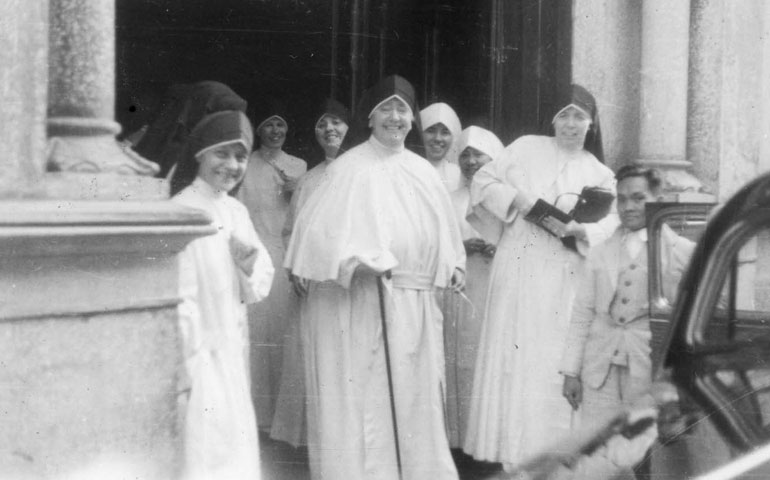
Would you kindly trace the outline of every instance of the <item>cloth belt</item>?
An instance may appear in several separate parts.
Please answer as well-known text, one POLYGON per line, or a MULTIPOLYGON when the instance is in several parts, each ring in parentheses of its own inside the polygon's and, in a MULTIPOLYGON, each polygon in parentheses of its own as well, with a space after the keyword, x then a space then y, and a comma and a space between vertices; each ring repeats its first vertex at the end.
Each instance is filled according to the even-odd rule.
POLYGON ((414 272, 393 270, 392 275, 392 284, 394 288, 418 290, 433 290, 433 275, 414 272))

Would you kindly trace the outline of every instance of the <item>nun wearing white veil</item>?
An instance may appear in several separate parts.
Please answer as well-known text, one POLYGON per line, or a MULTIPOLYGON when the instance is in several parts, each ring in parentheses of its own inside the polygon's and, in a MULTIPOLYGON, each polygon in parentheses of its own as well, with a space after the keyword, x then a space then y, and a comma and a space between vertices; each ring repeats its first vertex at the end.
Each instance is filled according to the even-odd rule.
POLYGON ((462 129, 460 121, 456 113, 448 104, 440 102, 432 104, 420 111, 420 118, 423 129, 422 136, 425 149, 425 157, 437 170, 445 186, 450 193, 460 187, 462 183, 461 173, 457 163, 459 152, 457 148, 457 141, 462 129))
POLYGON ((491 216, 485 220, 482 228, 486 236, 467 222, 466 217, 470 200, 469 186, 474 175, 481 167, 501 157, 505 148, 494 132, 475 126, 471 126, 462 131, 456 142, 459 153, 459 167, 462 173, 463 185, 450 194, 466 252, 466 288, 464 296, 447 289, 442 297, 443 302, 442 309, 445 315, 446 387, 447 429, 449 433, 451 447, 460 448, 467 429, 475 362, 480 336, 483 312, 488 287, 492 261, 496 250, 496 244, 487 242, 484 238, 499 237, 502 231, 502 222, 491 216))

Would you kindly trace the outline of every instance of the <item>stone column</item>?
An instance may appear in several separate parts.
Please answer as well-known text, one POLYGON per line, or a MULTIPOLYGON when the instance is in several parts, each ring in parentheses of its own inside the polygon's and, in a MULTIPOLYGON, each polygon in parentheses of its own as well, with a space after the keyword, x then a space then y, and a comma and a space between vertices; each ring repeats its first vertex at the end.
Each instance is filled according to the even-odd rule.
POLYGON ((0 66, 0 103, 3 107, 0 119, 0 195, 5 198, 32 195, 42 175, 46 147, 45 126, 46 104, 48 16, 47 2, 29 2, 25 0, 7 0, 0 3, 0 66))
POLYGON ((659 168, 664 173, 666 193, 698 192, 702 190, 702 184, 688 171, 692 165, 687 159, 687 113, 690 1, 645 0, 642 4, 642 35, 640 93, 639 155, 642 163, 659 168))
POLYGON ((572 81, 585 87, 596 97, 599 108, 606 164, 615 170, 637 156, 638 149, 639 111, 639 79, 641 48, 641 14, 642 2, 575 0, 573 4, 572 81))
POLYGON ((695 170, 698 176, 724 201, 748 181, 768 169, 766 138, 770 138, 768 94, 767 86, 770 81, 767 33, 770 26, 770 9, 765 0, 692 0, 692 14, 690 60, 690 79, 688 123, 688 155, 696 161, 695 170))
POLYGON ((120 132, 120 126, 114 121, 115 83, 115 1, 71 0, 50 0, 48 116, 47 126, 49 141, 48 171, 88 174, 84 176, 68 176, 63 185, 57 186, 53 177, 49 190, 52 196, 83 196, 100 199, 124 195, 155 197, 160 187, 154 182, 127 181, 114 175, 144 176, 153 175, 158 172, 158 166, 116 142, 115 136, 120 132), (79 180, 89 187, 82 192, 77 186, 79 180), (140 185, 148 185, 151 190, 144 192, 140 185))

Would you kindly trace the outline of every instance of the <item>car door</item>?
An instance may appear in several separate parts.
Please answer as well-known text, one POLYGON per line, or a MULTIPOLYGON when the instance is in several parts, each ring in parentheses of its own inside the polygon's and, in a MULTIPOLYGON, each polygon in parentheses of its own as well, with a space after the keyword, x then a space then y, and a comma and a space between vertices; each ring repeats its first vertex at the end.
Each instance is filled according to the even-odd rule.
POLYGON ((646 209, 648 240, 648 284, 650 319, 650 326, 652 333, 652 357, 654 366, 659 366, 664 357, 664 347, 671 332, 671 319, 676 301, 676 293, 671 291, 665 291, 663 277, 663 254, 661 236, 664 228, 693 242, 698 242, 705 228, 708 217, 715 204, 711 203, 660 203, 648 203, 646 209))
POLYGON ((714 422, 729 443, 740 452, 770 441, 770 207, 728 203, 706 234, 699 244, 679 292, 680 297, 674 306, 659 296, 650 274, 651 312, 659 329, 658 364, 669 369, 672 380, 692 398, 714 422), (663 332, 663 319, 667 314, 672 320, 663 332))

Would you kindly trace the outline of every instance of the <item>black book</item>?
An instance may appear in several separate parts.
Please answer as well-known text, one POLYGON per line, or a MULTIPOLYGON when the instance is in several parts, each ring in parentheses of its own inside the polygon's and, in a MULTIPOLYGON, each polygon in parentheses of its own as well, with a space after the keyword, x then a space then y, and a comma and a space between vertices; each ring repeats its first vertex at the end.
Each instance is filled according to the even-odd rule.
POLYGON ((529 221, 536 224, 553 235, 558 237, 558 235, 547 228, 543 225, 543 221, 550 216, 566 224, 573 220, 571 216, 549 203, 539 198, 526 216, 525 215, 525 220, 529 221))
MULTIPOLYGON (((541 199, 537 200, 525 219, 536 224, 554 236, 559 236, 543 225, 543 221, 550 216, 566 224, 573 220, 582 223, 594 223, 602 219, 609 213, 615 196, 612 191, 599 187, 584 187, 578 196, 579 198, 573 210, 568 214, 551 204, 541 199)), ((577 252, 576 239, 572 236, 561 239, 564 246, 577 252)))

